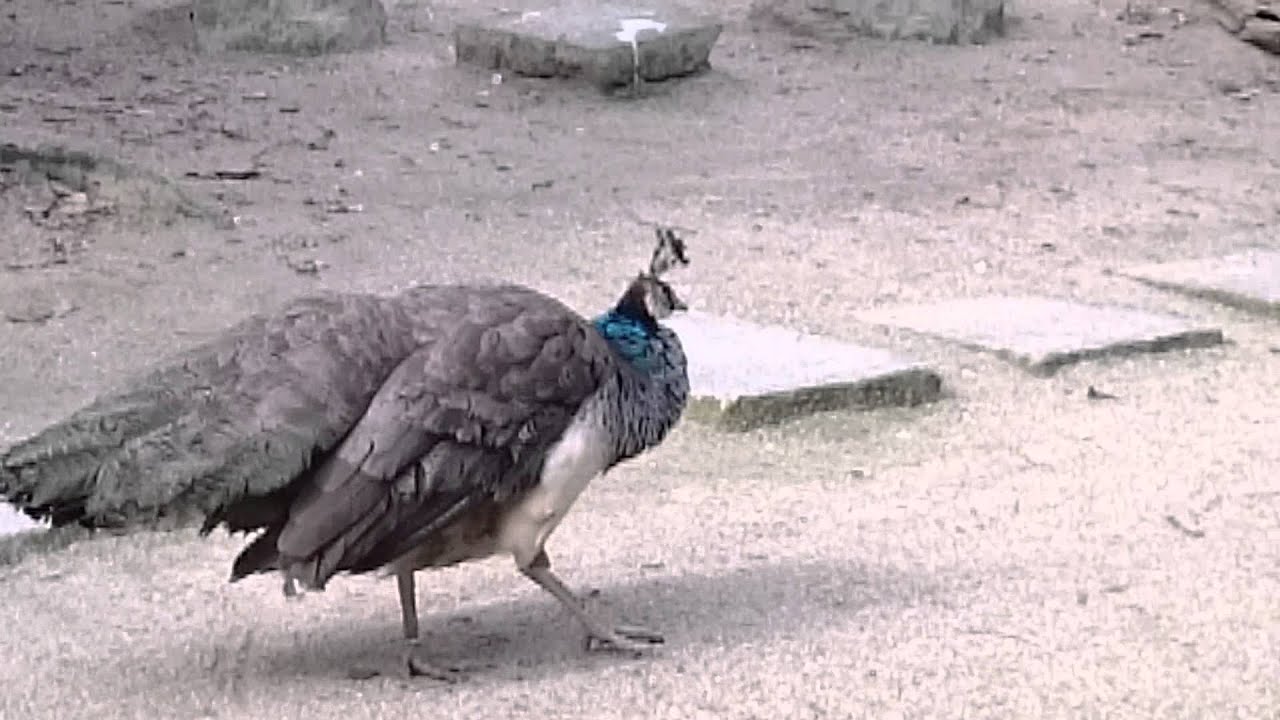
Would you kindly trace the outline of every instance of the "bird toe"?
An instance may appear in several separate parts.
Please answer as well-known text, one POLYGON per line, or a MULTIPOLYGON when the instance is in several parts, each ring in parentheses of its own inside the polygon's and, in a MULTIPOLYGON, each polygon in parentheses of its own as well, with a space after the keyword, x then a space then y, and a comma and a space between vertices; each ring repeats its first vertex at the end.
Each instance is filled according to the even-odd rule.
POLYGON ((637 656, 657 645, 664 643, 663 635, 645 628, 634 626, 620 626, 607 636, 588 635, 586 646, 588 651, 600 651, 628 653, 637 656))
POLYGON ((411 650, 405 657, 405 666, 411 678, 425 678, 451 684, 457 683, 465 678, 465 668, 449 665, 444 665, 425 657, 419 652, 411 650))
POLYGON ((650 629, 639 626, 624 626, 615 627, 615 632, 619 635, 629 640, 645 644, 654 645, 663 644, 666 640, 662 634, 650 629))

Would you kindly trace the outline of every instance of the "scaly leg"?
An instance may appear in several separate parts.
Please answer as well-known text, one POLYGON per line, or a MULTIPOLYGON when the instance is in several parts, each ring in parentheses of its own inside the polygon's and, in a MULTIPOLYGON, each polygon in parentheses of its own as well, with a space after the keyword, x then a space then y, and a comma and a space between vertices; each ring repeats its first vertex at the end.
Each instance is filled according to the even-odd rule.
POLYGON ((416 604, 416 591, 413 570, 397 570, 396 577, 400 604, 402 612, 402 626, 405 639, 411 641, 417 640, 419 636, 419 627, 416 604))
POLYGON ((439 665, 433 662, 422 653, 419 640, 419 626, 416 603, 416 591, 413 570, 396 570, 399 599, 402 612, 402 626, 407 645, 403 662, 410 675, 416 677, 426 677, 446 682, 457 682, 462 672, 460 668, 439 665))
POLYGON ((663 643, 663 636, 653 631, 638 627, 622 626, 610 628, 586 610, 584 602, 576 595, 551 571, 549 558, 543 550, 528 567, 520 569, 522 573, 552 595, 580 621, 589 633, 589 640, 593 640, 606 649, 639 652, 651 645, 663 643))

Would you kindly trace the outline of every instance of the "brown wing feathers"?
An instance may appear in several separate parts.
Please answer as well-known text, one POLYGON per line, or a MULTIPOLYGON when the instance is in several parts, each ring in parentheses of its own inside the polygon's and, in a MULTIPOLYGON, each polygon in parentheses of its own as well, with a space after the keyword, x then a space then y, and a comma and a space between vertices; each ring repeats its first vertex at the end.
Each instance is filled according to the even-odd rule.
POLYGON ((0 496, 36 516, 95 526, 143 524, 159 518, 203 516, 205 531, 223 523, 233 530, 266 529, 236 560, 236 576, 290 563, 319 584, 338 570, 370 570, 421 542, 477 500, 493 503, 536 482, 544 454, 611 370, 612 354, 586 321, 555 300, 519 286, 470 287, 417 287, 391 299, 362 295, 334 295, 299 299, 273 316, 248 319, 0 455, 0 496))
POLYGON ((210 341, 186 352, 0 455, 0 495, 36 517, 51 517, 57 525, 76 521, 93 527, 145 523, 158 518, 209 514, 208 526, 234 517, 233 529, 250 529, 259 518, 271 515, 264 503, 308 466, 313 454, 334 446, 356 420, 385 377, 416 344, 415 334, 426 334, 433 316, 424 312, 412 319, 392 301, 371 296, 333 295, 298 299, 274 316, 247 319, 210 341))
POLYGON ((460 324, 408 357, 388 378, 348 437, 305 481, 308 487, 293 505, 287 521, 271 532, 279 557, 251 546, 236 567, 237 575, 287 565, 293 578, 319 588, 336 572, 369 570, 384 565, 428 538, 461 513, 493 503, 536 483, 544 454, 568 426, 581 403, 597 389, 609 362, 608 349, 579 316, 546 297, 525 291, 509 296, 478 297, 460 324))

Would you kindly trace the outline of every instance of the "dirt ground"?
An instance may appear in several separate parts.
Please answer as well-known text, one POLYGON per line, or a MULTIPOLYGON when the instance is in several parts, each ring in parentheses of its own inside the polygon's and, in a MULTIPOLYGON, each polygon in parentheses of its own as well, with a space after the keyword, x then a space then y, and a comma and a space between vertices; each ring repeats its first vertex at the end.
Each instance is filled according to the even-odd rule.
POLYGON ((42 218, 48 189, 0 186, 0 309, 22 320, 33 305, 51 320, 0 323, 0 445, 32 433, 143 365, 244 315, 319 288, 388 292, 415 282, 498 277, 533 284, 589 312, 611 301, 651 247, 642 219, 688 226, 693 263, 679 283, 690 305, 893 347, 937 364, 952 396, 919 410, 832 414, 737 436, 685 424, 662 449, 596 483, 551 542, 552 557, 573 585, 601 589, 606 609, 665 630, 669 644, 642 660, 583 654, 575 624, 503 560, 432 574, 419 581, 424 626, 442 658, 475 667, 456 687, 386 675, 355 682, 348 669, 395 658, 399 625, 393 582, 371 577, 335 581, 327 593, 286 604, 273 578, 224 583, 239 538, 159 534, 95 541, 0 569, 0 717, 246 717, 774 718, 1071 717, 1280 718, 1280 402, 1280 329, 1274 322, 1153 292, 1106 274, 1124 264, 1280 244, 1280 60, 1239 43, 1188 6, 1140 25, 1116 17, 1124 3, 1029 0, 1013 4, 1009 37, 990 46, 961 48, 810 37, 721 5, 728 24, 707 73, 627 102, 556 84, 453 68, 447 30, 464 5, 395 4, 387 49, 312 61, 194 57, 174 12, 151 2, 8 0, 0 5, 0 142, 69 144, 163 174, 219 216, 211 221, 105 211, 42 218), (1039 381, 977 354, 855 323, 855 308, 994 291, 1033 292, 1170 309, 1222 324, 1233 343, 1218 349, 1091 363, 1039 381), (245 181, 184 177, 253 169, 262 175, 245 181), (1111 404, 1086 401, 1089 384, 1120 396, 1111 404))

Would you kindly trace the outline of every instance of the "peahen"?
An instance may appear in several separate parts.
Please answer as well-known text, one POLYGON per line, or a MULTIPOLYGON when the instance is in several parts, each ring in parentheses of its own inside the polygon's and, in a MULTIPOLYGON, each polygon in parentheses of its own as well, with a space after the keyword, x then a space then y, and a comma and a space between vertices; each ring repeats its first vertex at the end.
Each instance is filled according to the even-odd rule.
POLYGON ((670 230, 660 229, 650 268, 632 280, 615 306, 589 321, 541 292, 517 285, 433 285, 416 287, 392 298, 353 293, 297 299, 275 315, 250 318, 0 454, 0 496, 37 519, 96 528, 201 523, 201 530, 261 531, 235 558, 231 580, 266 571, 280 571, 287 596, 302 588, 320 590, 335 574, 385 570, 397 575, 409 669, 421 675, 450 674, 418 654, 414 571, 503 554, 576 616, 599 647, 635 650, 662 638, 640 628, 608 628, 553 574, 544 544, 591 478, 661 442, 683 413, 689 389, 685 358, 677 336, 658 321, 685 306, 661 276, 675 265, 687 264, 683 242, 670 230))

